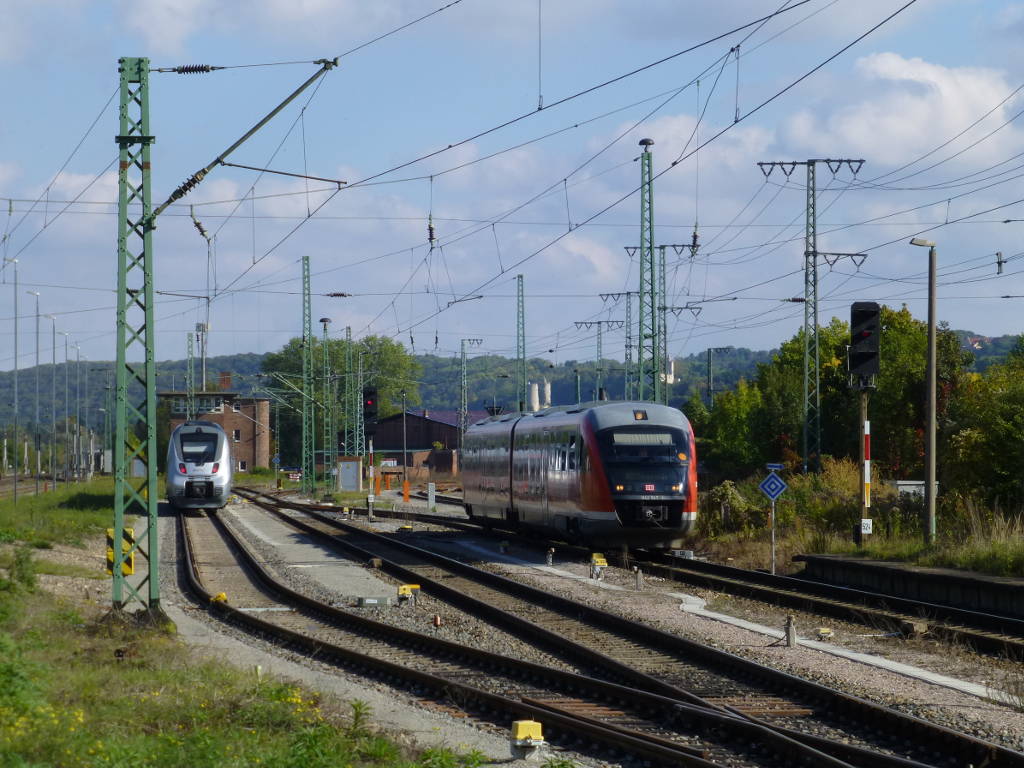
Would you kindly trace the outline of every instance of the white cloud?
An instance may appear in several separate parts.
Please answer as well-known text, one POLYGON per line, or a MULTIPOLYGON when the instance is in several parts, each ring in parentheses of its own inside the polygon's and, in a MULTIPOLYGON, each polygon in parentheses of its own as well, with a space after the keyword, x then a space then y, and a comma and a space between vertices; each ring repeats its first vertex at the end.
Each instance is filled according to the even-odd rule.
POLYGON ((20 169, 15 163, 4 162, 0 161, 0 188, 1 188, 9 184, 17 178, 20 174, 20 169))
MULTIPOLYGON (((863 156, 872 162, 887 165, 899 164, 933 148, 961 131, 1001 101, 1013 90, 1002 72, 983 67, 947 67, 915 58, 905 58, 895 53, 877 53, 857 60, 856 70, 860 77, 843 96, 848 99, 850 90, 861 95, 856 102, 847 106, 836 106, 823 116, 805 108, 785 122, 785 134, 791 143, 813 152, 863 156)), ((1019 146, 1022 136, 1011 127, 1002 131, 969 153, 971 162, 1001 157, 1010 146, 1019 146)), ((949 150, 954 151, 996 127, 1010 116, 1012 103, 1000 109, 949 150)), ((828 110, 833 103, 825 103, 821 109, 828 110)))

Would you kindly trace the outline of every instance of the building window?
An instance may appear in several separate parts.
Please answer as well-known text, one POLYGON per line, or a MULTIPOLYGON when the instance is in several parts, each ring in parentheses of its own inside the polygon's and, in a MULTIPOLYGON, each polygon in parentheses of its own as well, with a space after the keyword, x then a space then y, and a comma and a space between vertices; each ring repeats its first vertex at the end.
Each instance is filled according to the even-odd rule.
POLYGON ((233 430, 233 441, 238 443, 241 439, 241 431, 240 429, 237 429, 233 430))
POLYGON ((204 396, 196 398, 196 402, 197 412, 204 413, 219 413, 223 412, 223 398, 219 396, 204 396))
POLYGON ((247 462, 243 460, 239 460, 238 463, 238 471, 243 472, 247 471, 247 462))
POLYGON ((187 398, 177 397, 172 400, 172 413, 177 414, 187 414, 187 398))
POLYGON ((237 413, 241 411, 241 404, 237 401, 233 401, 232 404, 232 408, 233 412, 237 413))

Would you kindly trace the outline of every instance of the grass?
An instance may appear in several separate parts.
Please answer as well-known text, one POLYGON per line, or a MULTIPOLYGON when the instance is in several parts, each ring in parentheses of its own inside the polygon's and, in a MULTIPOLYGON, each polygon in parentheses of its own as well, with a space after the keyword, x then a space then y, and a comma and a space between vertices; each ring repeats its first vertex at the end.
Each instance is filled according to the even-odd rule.
POLYGON ((16 509, 12 498, 0 500, 0 542, 25 541, 36 548, 47 548, 57 544, 81 545, 87 537, 100 533, 112 524, 114 481, 112 477, 98 477, 89 482, 74 484, 44 493, 20 496, 16 509))
POLYGON ((370 710, 361 702, 342 703, 280 680, 214 661, 197 662, 192 651, 166 630, 100 611, 95 605, 54 597, 35 588, 38 573, 105 578, 103 571, 36 560, 36 553, 59 544, 74 545, 108 527, 112 517, 113 479, 100 479, 20 500, 16 511, 12 499, 0 503, 0 541, 22 544, 5 547, 0 555, 0 767, 54 765, 96 768, 130 765, 158 768, 176 766, 358 766, 362 768, 477 768, 486 758, 476 751, 463 754, 447 749, 409 750, 379 735, 369 724, 370 710))
POLYGON ((874 537, 860 548, 835 536, 828 543, 827 551, 884 560, 908 562, 924 566, 951 568, 1003 576, 1024 577, 1024 521, 1020 516, 1001 513, 998 509, 987 509, 967 502, 958 517, 958 524, 945 532, 934 545, 927 545, 917 533, 874 537))
POLYGON ((21 546, 0 582, 0 766, 195 766, 301 766, 308 767, 347 765, 369 768, 476 768, 486 760, 479 752, 461 754, 443 748, 414 752, 382 737, 368 724, 372 713, 362 701, 345 704, 277 679, 214 661, 197 661, 193 652, 165 630, 72 603, 34 589, 33 549, 21 546))

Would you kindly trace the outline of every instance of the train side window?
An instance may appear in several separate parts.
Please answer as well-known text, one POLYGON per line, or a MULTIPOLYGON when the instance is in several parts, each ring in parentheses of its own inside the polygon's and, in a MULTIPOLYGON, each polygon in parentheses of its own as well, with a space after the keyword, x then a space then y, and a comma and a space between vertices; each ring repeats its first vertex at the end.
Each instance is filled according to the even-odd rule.
POLYGON ((573 472, 577 467, 577 452, 575 436, 569 438, 568 457, 568 469, 573 472))

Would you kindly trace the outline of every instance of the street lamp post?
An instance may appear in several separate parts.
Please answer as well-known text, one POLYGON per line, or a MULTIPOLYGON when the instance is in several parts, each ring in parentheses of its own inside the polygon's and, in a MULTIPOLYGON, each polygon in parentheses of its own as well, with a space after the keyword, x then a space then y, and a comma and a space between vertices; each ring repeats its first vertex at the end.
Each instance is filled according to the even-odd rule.
POLYGON ((19 471, 18 460, 19 397, 18 390, 18 374, 19 370, 18 339, 19 332, 18 323, 18 260, 14 258, 4 257, 4 263, 13 263, 14 275, 14 365, 13 393, 14 409, 14 445, 13 502, 15 511, 17 511, 18 495, 18 475, 19 471))
POLYGON ((68 340, 71 332, 61 332, 64 337, 64 357, 65 381, 64 396, 63 400, 64 404, 64 420, 65 424, 64 447, 64 476, 65 486, 68 484, 70 475, 70 420, 69 397, 69 359, 68 340))
POLYGON ((74 448, 74 474, 76 482, 80 481, 81 469, 81 365, 80 344, 76 342, 73 346, 76 350, 76 418, 74 448))
POLYGON ((39 483, 41 471, 40 450, 39 417, 40 396, 39 387, 40 348, 39 343, 40 318, 39 309, 39 301, 40 293, 36 291, 26 291, 35 297, 35 401, 33 434, 36 463, 35 480, 35 494, 39 495, 39 483))
POLYGON ((46 317, 52 321, 52 350, 51 401, 51 426, 50 449, 50 475, 55 491, 57 486, 56 481, 56 381, 57 372, 56 362, 56 316, 52 314, 47 314, 46 317))
POLYGON ((488 411, 489 415, 495 416, 502 412, 503 406, 501 407, 497 406, 496 397, 497 379, 509 379, 513 377, 508 373, 498 373, 492 380, 492 404, 488 411))
POLYGON ((86 359, 84 397, 82 398, 84 402, 84 427, 81 431, 81 446, 82 466, 86 480, 91 479, 92 471, 92 439, 89 416, 89 372, 88 357, 86 359))
POLYGON ((936 385, 936 281, 937 254, 935 242, 919 238, 912 238, 909 244, 929 248, 928 329, 926 400, 926 433, 925 456, 926 469, 925 488, 925 539, 928 544, 934 544, 936 537, 936 385))

